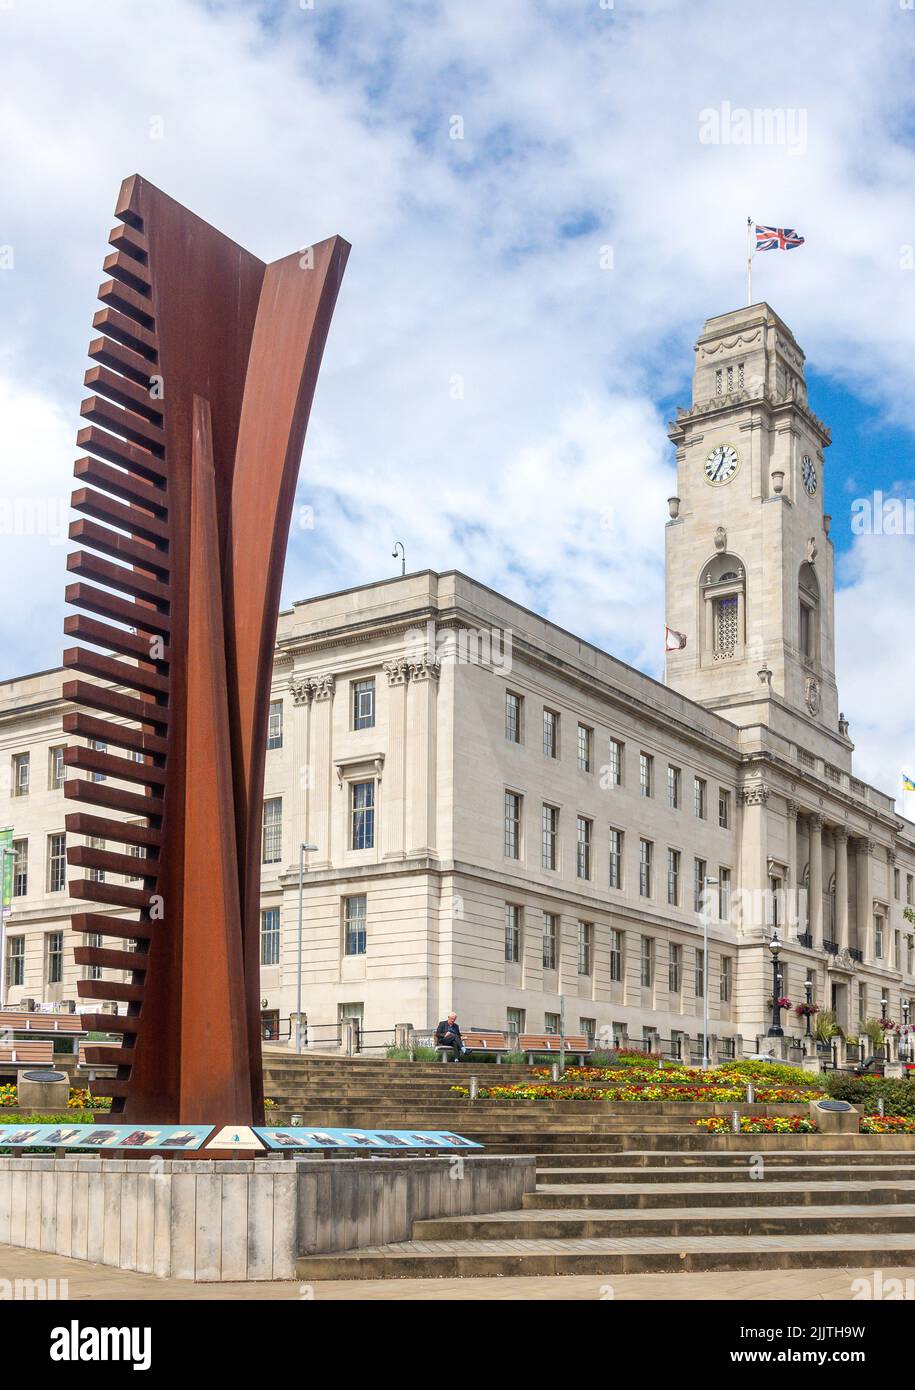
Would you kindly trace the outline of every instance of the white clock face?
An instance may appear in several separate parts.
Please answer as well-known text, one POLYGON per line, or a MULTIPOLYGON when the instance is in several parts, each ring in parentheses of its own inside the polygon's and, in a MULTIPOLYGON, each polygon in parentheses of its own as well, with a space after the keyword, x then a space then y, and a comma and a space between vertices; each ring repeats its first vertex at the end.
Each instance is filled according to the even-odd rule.
POLYGON ((816 493, 818 485, 816 466, 812 459, 806 455, 802 458, 802 479, 804 487, 808 494, 812 496, 816 493))
POLYGON ((739 457, 736 448, 729 444, 723 444, 716 447, 709 455, 705 463, 705 474, 708 482, 717 485, 729 482, 735 475, 739 466, 739 457))

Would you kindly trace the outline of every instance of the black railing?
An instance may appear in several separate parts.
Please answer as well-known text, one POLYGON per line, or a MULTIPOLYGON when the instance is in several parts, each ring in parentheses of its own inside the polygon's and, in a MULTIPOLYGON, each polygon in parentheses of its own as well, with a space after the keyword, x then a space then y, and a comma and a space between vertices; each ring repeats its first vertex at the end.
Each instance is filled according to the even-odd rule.
POLYGON ((861 949, 854 947, 849 947, 849 953, 850 957, 859 963, 863 963, 863 953, 861 949))
POLYGON ((797 940, 800 945, 808 949, 812 949, 813 945, 813 939, 811 933, 803 933, 798 935, 797 940))
POLYGON ((826 952, 832 955, 837 955, 839 950, 839 945, 837 941, 828 939, 824 939, 823 945, 826 952))

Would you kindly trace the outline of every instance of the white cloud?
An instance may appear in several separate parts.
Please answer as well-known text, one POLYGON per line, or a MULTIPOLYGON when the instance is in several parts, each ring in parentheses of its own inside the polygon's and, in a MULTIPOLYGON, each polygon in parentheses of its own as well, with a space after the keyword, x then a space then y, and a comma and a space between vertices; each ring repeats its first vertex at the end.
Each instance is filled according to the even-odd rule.
MULTIPOLYGON (((392 540, 404 539, 410 567, 460 567, 656 674, 661 662, 663 534, 673 461, 657 400, 687 393, 692 341, 704 318, 742 302, 745 214, 798 226, 809 238, 802 251, 759 259, 754 287, 788 320, 819 370, 856 383, 888 418, 904 419, 915 376, 915 273, 900 269, 899 246, 915 241, 915 158, 898 118, 909 96, 915 20, 911 12, 838 0, 824 8, 779 0, 751 16, 734 3, 640 0, 608 10, 571 0, 403 0, 394 6, 320 0, 308 11, 291 0, 197 3, 192 0, 22 0, 0 14, 6 211, 0 242, 15 245, 16 270, 0 274, 8 315, 2 366, 20 427, 2 436, 4 476, 21 479, 21 444, 40 440, 40 487, 66 487, 93 301, 119 179, 137 169, 266 259, 339 230, 354 244, 318 390, 298 498, 316 508, 317 528, 292 533, 284 600, 393 573, 392 540), (699 113, 724 103, 804 111, 806 148, 700 144, 699 113), (464 140, 449 139, 451 116, 463 117, 464 140), (600 249, 612 245, 614 269, 601 270, 600 249), (153 118, 163 118, 163 139, 149 138, 153 118)), ((28 593, 41 622, 3 625, 8 671, 58 660, 62 578, 38 543, 1 547, 0 583, 28 593)), ((889 740, 857 683, 865 624, 840 626, 843 703, 859 734, 859 756, 883 767, 889 740)), ((855 577, 854 593, 873 602, 885 573, 878 565, 855 577)))

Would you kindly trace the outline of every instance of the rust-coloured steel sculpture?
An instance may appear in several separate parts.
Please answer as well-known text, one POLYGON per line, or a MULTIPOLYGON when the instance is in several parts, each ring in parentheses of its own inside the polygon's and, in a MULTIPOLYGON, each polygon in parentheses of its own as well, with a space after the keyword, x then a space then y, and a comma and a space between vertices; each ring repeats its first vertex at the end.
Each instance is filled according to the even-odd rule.
MULTIPOLYGON (((117 1078, 96 1083, 126 1121, 248 1124, 263 1121, 259 994, 259 892, 263 778, 274 639, 286 543, 308 416, 349 246, 338 236, 266 265, 137 175, 122 184, 97 315, 80 430, 72 536, 83 547, 68 557, 67 601, 81 611, 64 622, 67 635, 88 645, 66 649, 64 697, 76 707, 65 718, 67 767, 89 776, 65 781, 65 795, 80 807, 66 816, 66 831, 89 841, 67 849, 68 864, 90 872, 69 882, 71 895, 103 909, 74 915, 72 926, 88 940, 74 951, 77 964, 129 972, 129 984, 99 978, 79 982, 80 997, 119 1002, 125 1012, 82 1014, 87 1029, 118 1033, 117 1078), (95 939, 115 937, 119 950, 95 939), (105 879, 125 875, 135 886, 105 879)), ((88 1047, 88 1063, 111 1063, 111 1047, 88 1047)))

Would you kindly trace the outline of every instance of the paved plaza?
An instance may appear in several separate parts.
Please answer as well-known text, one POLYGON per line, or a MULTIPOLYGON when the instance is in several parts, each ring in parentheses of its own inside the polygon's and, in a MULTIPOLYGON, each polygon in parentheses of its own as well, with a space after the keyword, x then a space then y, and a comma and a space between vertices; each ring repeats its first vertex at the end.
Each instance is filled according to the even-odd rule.
MULTIPOLYGON (((852 1301, 854 1281, 873 1278, 873 1269, 853 1269, 636 1275, 602 1278, 589 1276, 457 1279, 425 1279, 316 1282, 310 1285, 295 1282, 255 1282, 212 1285, 160 1279, 57 1256, 0 1245, 0 1277, 10 1281, 25 1280, 68 1281, 67 1297, 76 1301, 137 1300, 398 1301, 472 1301, 476 1300, 557 1301, 649 1300, 730 1301, 786 1300, 799 1301, 852 1301)), ((889 1279, 912 1280, 912 1269, 888 1268, 881 1271, 884 1288, 889 1279)))

